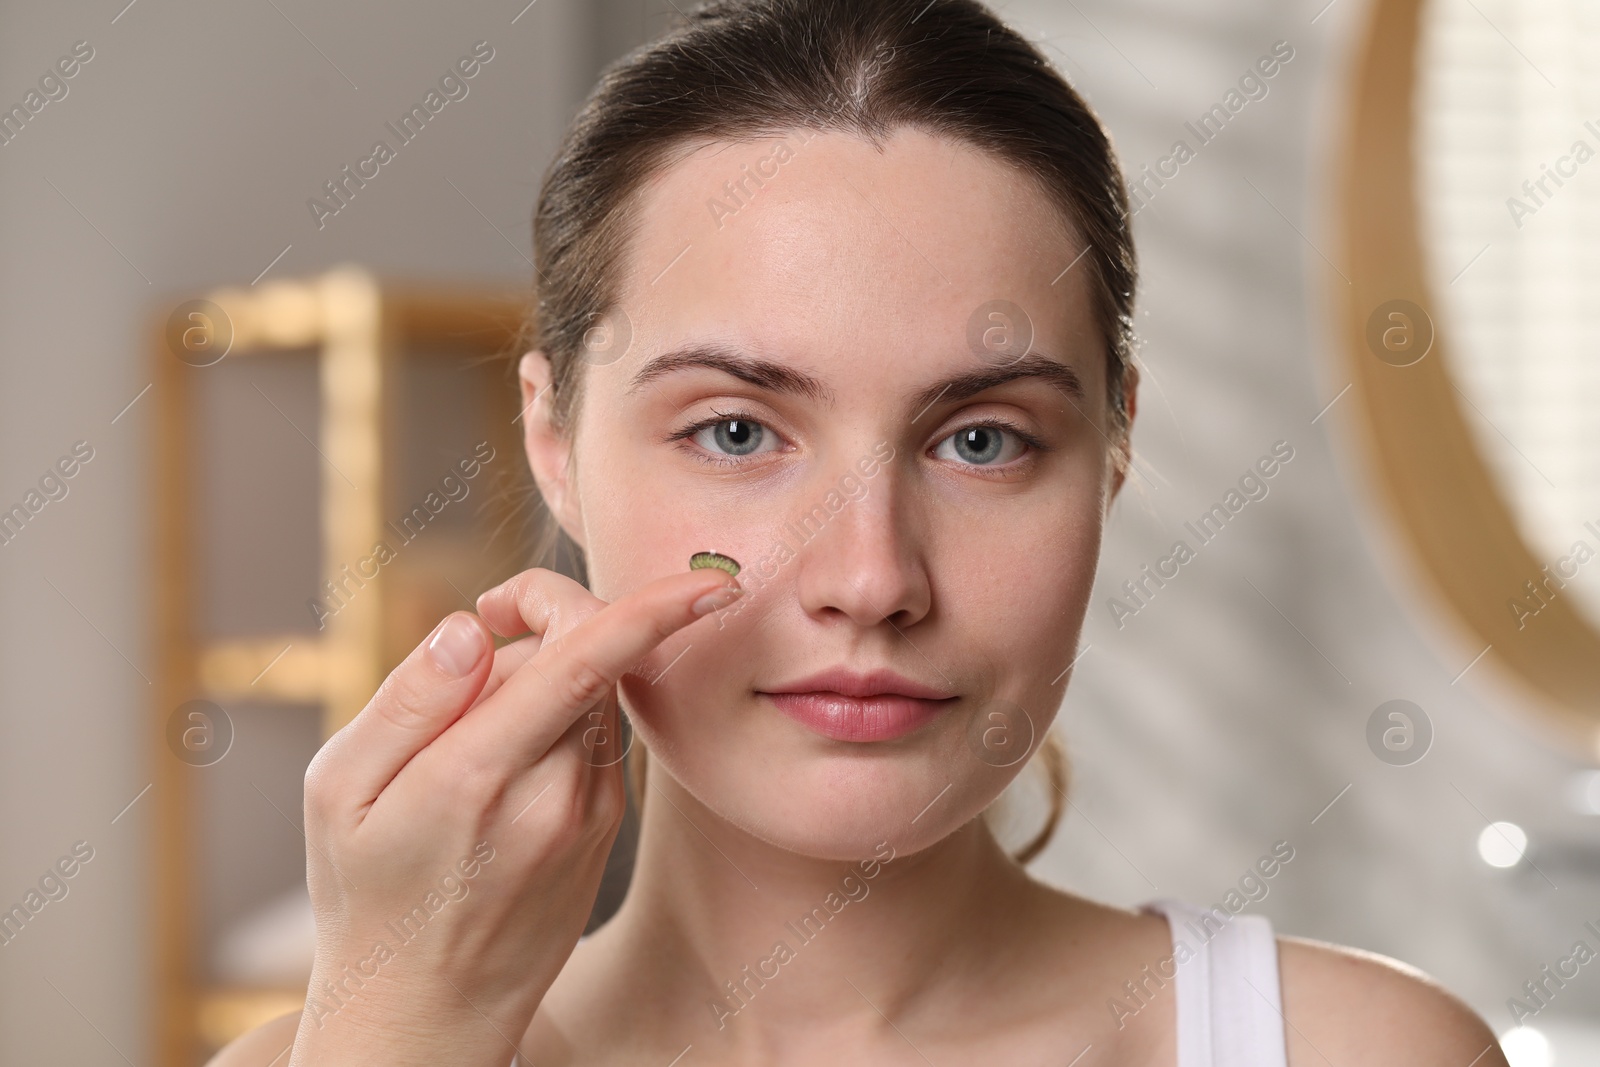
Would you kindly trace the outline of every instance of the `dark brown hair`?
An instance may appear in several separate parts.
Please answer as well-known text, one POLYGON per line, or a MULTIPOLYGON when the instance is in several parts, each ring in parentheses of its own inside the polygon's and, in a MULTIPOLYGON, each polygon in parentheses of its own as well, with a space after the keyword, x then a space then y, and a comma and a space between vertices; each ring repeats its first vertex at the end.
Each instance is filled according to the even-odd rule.
MULTIPOLYGON (((557 429, 570 434, 584 383, 586 333, 614 306, 628 243, 638 228, 637 198, 647 179, 703 144, 781 136, 796 129, 853 134, 878 147, 899 127, 912 127, 984 150, 1032 177, 1086 247, 1082 256, 1096 324, 1104 340, 1113 458, 1119 472, 1127 467, 1128 410, 1124 377, 1133 359, 1136 262, 1123 177, 1107 133, 1084 101, 1035 47, 976 0, 711 0, 690 10, 667 34, 610 64, 571 124, 543 180, 533 225, 538 300, 520 349, 542 349, 552 365, 551 418, 557 429)), ((1065 754, 1052 732, 1040 749, 1052 788, 1050 818, 1038 835, 1014 854, 1023 863, 1043 849, 1060 817, 1067 775, 1065 754)), ((636 802, 643 804, 644 750, 635 745, 630 772, 636 802)), ((552 520, 540 560, 561 532, 552 520)))

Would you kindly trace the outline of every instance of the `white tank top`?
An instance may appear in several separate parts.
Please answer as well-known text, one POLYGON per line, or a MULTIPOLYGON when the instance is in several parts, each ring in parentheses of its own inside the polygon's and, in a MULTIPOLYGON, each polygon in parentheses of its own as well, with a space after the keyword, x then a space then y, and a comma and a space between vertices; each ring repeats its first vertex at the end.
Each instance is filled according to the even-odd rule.
MULTIPOLYGON (((1138 910, 1164 914, 1172 934, 1173 955, 1156 963, 1154 977, 1145 979, 1144 993, 1128 993, 1127 1007, 1132 1012, 1143 1006, 1139 997, 1152 995, 1168 983, 1175 983, 1177 1067, 1288 1067, 1275 935, 1267 917, 1259 915, 1232 915, 1220 907, 1202 908, 1177 898, 1159 898, 1140 905, 1138 910)), ((521 1061, 515 1054, 509 1067, 518 1067, 521 1061)))
POLYGON ((1142 904, 1139 910, 1165 914, 1171 931, 1174 956, 1157 964, 1156 978, 1175 980, 1177 1067, 1288 1067, 1276 941, 1269 919, 1260 915, 1233 915, 1219 905, 1206 909, 1176 898, 1159 898, 1142 904))

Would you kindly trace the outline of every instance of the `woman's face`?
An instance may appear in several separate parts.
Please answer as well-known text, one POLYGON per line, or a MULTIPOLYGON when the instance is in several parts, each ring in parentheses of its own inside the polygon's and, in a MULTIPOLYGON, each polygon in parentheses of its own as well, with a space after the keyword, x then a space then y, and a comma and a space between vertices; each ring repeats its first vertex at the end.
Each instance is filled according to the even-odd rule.
POLYGON ((556 509, 586 554, 593 593, 607 601, 687 565, 692 553, 712 549, 739 560, 746 597, 668 637, 621 685, 620 695, 655 763, 711 811, 766 841, 818 858, 859 859, 887 838, 903 853, 933 843, 980 812, 1019 771, 1054 719, 1091 593, 1105 511, 1120 482, 1112 470, 1103 342, 1092 321, 1083 248, 1036 185, 1007 165, 950 141, 904 128, 879 152, 852 135, 799 133, 760 143, 706 145, 645 185, 616 309, 590 358, 572 443, 574 482, 557 490, 556 509), (875 703, 890 716, 868 740, 795 718, 795 709, 840 712, 839 700, 766 695, 827 669, 892 671, 949 699, 875 703), (746 368, 740 373, 682 358, 710 353, 746 368))

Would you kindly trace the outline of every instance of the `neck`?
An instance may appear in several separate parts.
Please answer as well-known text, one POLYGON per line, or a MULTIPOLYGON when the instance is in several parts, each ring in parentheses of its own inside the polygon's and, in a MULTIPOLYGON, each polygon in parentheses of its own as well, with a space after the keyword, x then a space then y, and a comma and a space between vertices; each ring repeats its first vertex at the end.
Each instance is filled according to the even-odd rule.
POLYGON ((797 1025, 830 1029, 881 1025, 882 1018, 903 1019, 945 1004, 940 983, 991 965, 994 947, 1030 920, 1023 905, 1035 883, 1001 848, 980 816, 915 855, 883 850, 855 861, 820 860, 776 847, 733 825, 703 806, 657 765, 651 765, 635 870, 624 904, 606 928, 622 955, 617 965, 651 972, 670 999, 651 1006, 665 1017, 700 1017, 693 1030, 731 1036, 739 1046, 763 1045, 797 1025))

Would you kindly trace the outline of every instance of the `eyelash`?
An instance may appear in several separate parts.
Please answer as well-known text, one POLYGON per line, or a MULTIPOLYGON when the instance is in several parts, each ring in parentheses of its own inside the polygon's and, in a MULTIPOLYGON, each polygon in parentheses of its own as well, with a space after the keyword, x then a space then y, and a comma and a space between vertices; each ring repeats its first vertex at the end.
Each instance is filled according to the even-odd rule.
MULTIPOLYGON (((959 427, 954 433, 983 428, 1002 430, 1012 434, 1036 453, 1051 452, 1051 447, 1038 437, 1012 422, 993 416, 959 427)), ((713 409, 717 417, 705 419, 676 431, 668 437, 669 442, 689 440, 703 429, 729 421, 744 421, 766 425, 749 414, 741 411, 723 412, 713 409)), ((723 457, 707 453, 702 449, 691 449, 683 448, 700 461, 713 466, 727 467, 740 465, 743 460, 733 457, 723 457)), ((1018 461, 1014 461, 1005 468, 997 468, 974 464, 963 464, 971 469, 982 472, 991 472, 1014 467, 1018 461)))
MULTIPOLYGON (((668 437, 668 442, 685 441, 693 437, 702 429, 730 421, 743 421, 755 423, 760 421, 742 411, 722 412, 713 408, 716 417, 705 419, 677 431, 668 437)), ((708 453, 704 450, 684 445, 683 450, 695 458, 711 466, 726 467, 742 465, 741 458, 719 456, 708 453)))

